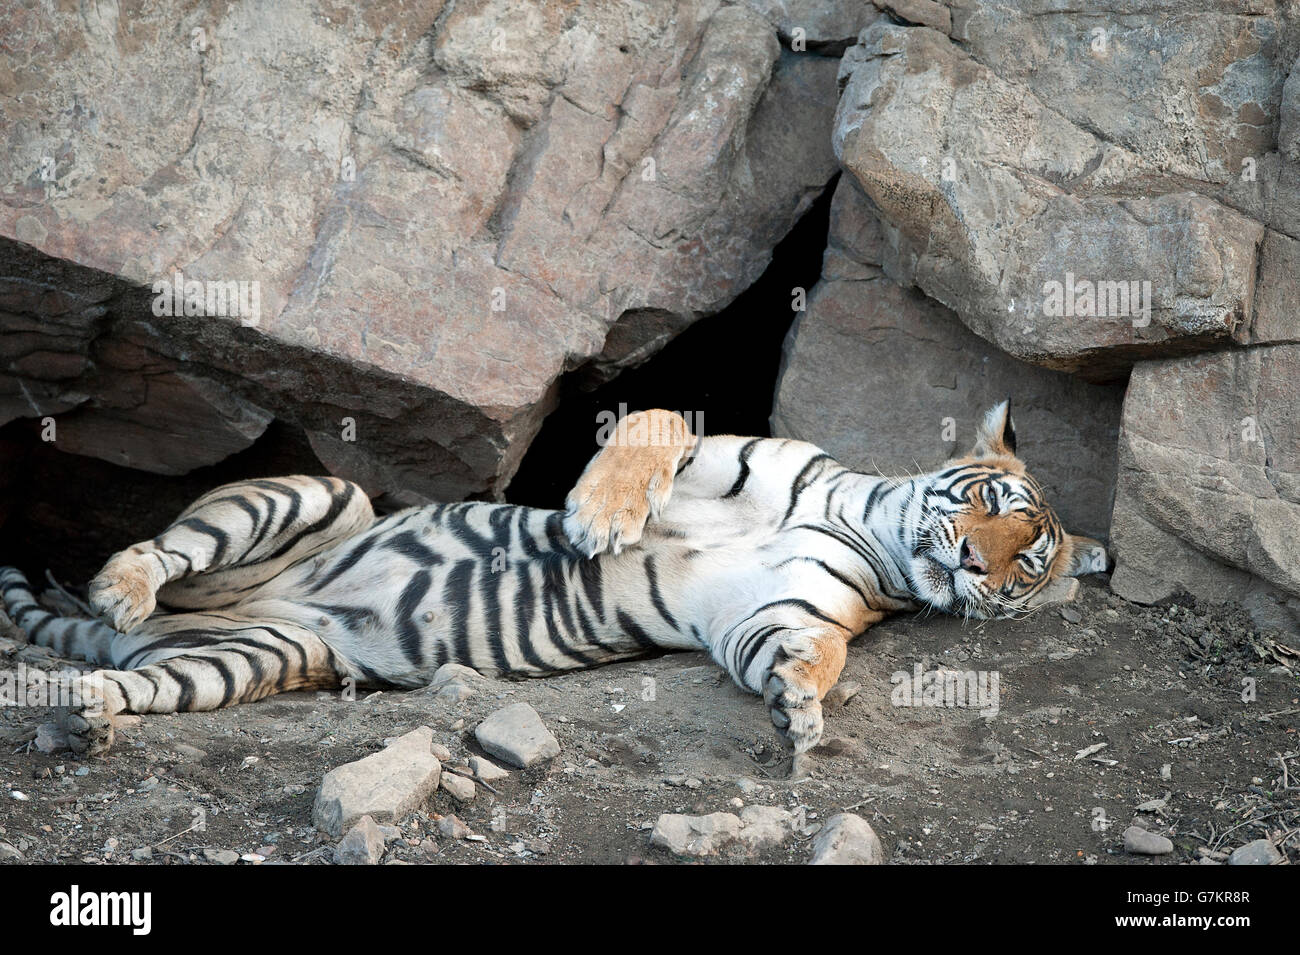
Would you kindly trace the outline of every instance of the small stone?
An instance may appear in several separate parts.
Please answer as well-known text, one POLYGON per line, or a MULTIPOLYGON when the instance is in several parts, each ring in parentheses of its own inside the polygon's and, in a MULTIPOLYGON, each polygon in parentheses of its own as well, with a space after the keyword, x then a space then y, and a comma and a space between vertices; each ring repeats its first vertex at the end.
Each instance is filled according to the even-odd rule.
POLYGON ((214 864, 223 865, 235 865, 239 860, 239 854, 233 850, 225 849, 204 848, 203 853, 206 860, 214 864))
POLYGON ((472 801, 476 793, 476 787, 472 780, 451 772, 444 772, 440 781, 441 788, 448 792, 453 798, 462 803, 472 801))
POLYGON ((509 777, 510 773, 489 760, 482 757, 474 756, 469 759, 469 768, 479 778, 487 782, 492 782, 509 777))
POLYGON ((840 709, 844 706, 860 692, 862 687, 861 683, 854 681, 841 681, 832 687, 825 695, 822 701, 823 713, 833 713, 840 709))
POLYGON ((130 854, 131 858, 135 861, 148 861, 153 859, 153 849, 149 846, 133 849, 130 854))
POLYGON ((747 777, 741 777, 736 780, 736 784, 743 794, 748 795, 753 795, 762 791, 764 787, 759 783, 747 777))
POLYGON ((1123 832, 1124 847, 1126 851, 1133 854, 1154 855, 1160 855, 1167 854, 1173 851, 1174 847, 1171 841, 1167 838, 1151 832, 1139 826, 1130 826, 1123 832))
POLYGON ((1076 608, 1066 606, 1060 609, 1060 616, 1069 623, 1076 624, 1080 623, 1082 619, 1082 615, 1076 608))
POLYGON ((816 753, 823 756, 834 757, 853 755, 859 751, 859 747, 850 740, 839 737, 826 738, 816 748, 816 753))
POLYGON ((1237 848, 1230 854, 1227 860, 1227 865, 1273 865, 1282 861, 1282 856, 1268 839, 1258 839, 1237 848))
POLYGON ((884 853, 879 838, 870 825, 859 816, 849 813, 840 813, 830 818, 814 840, 810 865, 878 865, 884 863, 884 853))
POLYGON ((451 761, 452 755, 449 749, 444 745, 434 742, 431 747, 431 753, 442 763, 447 763, 451 761))
POLYGON ((428 686, 435 691, 449 683, 459 683, 467 686, 477 682, 482 682, 486 679, 477 671, 461 664, 449 663, 441 666, 436 670, 428 686))
POLYGON ((533 708, 527 703, 519 702, 496 711, 476 727, 475 735, 480 745, 490 754, 517 768, 527 768, 539 762, 560 755, 560 746, 533 708))
POLYGON ((47 722, 39 725, 37 729, 34 744, 37 749, 43 753, 50 754, 68 749, 69 745, 66 731, 57 722, 47 722))
POLYGON ((171 746, 171 751, 185 759, 197 761, 204 759, 207 755, 206 751, 197 747, 183 743, 178 743, 171 746))
POLYGON ((396 822, 422 805, 438 786, 441 774, 441 763, 432 754, 432 729, 421 727, 395 740, 385 749, 357 761, 337 767, 325 775, 313 806, 313 821, 317 828, 336 838, 366 815, 383 822, 396 822))
POLYGON ((752 805, 742 808, 739 815, 742 825, 739 838, 749 849, 754 850, 780 845, 792 834, 793 816, 788 810, 780 807, 757 805, 752 805))
POLYGON ((675 814, 660 814, 651 834, 651 844, 666 849, 674 854, 700 857, 710 855, 739 836, 742 826, 740 818, 733 814, 719 812, 708 815, 694 816, 675 814))
POLYGON ((440 701, 453 705, 465 701, 474 695, 473 689, 462 683, 454 682, 443 685, 436 693, 435 698, 440 701))
POLYGON ((24 860, 23 853, 9 843, 4 842, 0 842, 0 861, 16 861, 20 862, 24 860))
POLYGON ((383 856, 385 842, 384 835, 373 819, 368 815, 363 815, 349 831, 335 849, 335 862, 342 865, 376 865, 383 856))
POLYGON ((472 832, 470 828, 455 815, 442 817, 438 822, 438 832, 441 837, 460 840, 468 837, 472 832))

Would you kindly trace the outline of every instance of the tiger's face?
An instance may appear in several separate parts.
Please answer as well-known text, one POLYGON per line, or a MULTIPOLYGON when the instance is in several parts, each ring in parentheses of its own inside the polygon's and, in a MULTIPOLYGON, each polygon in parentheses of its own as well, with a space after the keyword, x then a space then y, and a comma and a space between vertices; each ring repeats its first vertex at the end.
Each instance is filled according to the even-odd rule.
POLYGON ((915 520, 908 571, 914 594, 925 603, 951 614, 982 619, 1017 616, 1043 605, 1071 600, 1078 586, 1072 579, 1080 574, 1108 569, 1105 548, 1097 541, 1066 533, 1039 486, 1015 455, 1015 434, 1007 401, 987 413, 972 451, 926 479, 915 520))

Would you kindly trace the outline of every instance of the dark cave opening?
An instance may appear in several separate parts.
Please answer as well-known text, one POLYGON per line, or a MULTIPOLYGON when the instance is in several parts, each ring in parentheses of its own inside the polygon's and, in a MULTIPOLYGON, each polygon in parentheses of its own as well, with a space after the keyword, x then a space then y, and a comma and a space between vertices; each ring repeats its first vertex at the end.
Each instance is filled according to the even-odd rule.
POLYGON ((0 566, 18 566, 33 582, 42 581, 47 568, 61 580, 85 584, 112 553, 162 531, 175 516, 202 494, 224 483, 267 475, 325 472, 301 429, 275 419, 252 446, 215 464, 180 475, 157 474, 59 450, 55 444, 41 441, 39 419, 20 419, 0 428, 0 566))
POLYGON ((758 280, 719 313, 694 323, 642 365, 622 372, 613 380, 589 391, 582 388, 580 373, 562 380, 559 402, 526 453, 505 497, 510 503, 549 508, 561 507, 565 496, 596 449, 598 414, 659 408, 688 413, 698 433, 767 436, 784 341, 797 313, 792 309, 793 288, 810 291, 820 277, 835 183, 834 179, 774 250, 771 262, 758 280))
MULTIPOLYGON (((561 381, 559 402, 530 447, 505 495, 510 503, 557 508, 595 449, 598 412, 662 407, 690 413, 697 432, 767 435, 783 342, 796 314, 791 307, 792 288, 810 290, 819 278, 829 223, 833 181, 774 250, 772 261, 758 280, 722 312, 693 324, 649 360, 594 389, 584 389, 581 369, 561 381)), ((0 564, 20 567, 33 582, 43 580, 46 569, 78 590, 111 554, 160 531, 198 496, 226 482, 279 474, 326 473, 301 428, 277 419, 250 447, 217 463, 182 475, 156 474, 62 451, 41 439, 40 419, 18 419, 0 428, 0 564)))

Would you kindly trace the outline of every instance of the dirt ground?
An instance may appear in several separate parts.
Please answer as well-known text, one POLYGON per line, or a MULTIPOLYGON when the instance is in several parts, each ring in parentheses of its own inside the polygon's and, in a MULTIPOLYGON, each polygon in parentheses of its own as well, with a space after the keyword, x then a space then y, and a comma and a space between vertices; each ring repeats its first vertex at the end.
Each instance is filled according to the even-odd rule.
MULTIPOLYGON (((115 749, 102 759, 41 753, 30 738, 51 710, 0 708, 0 838, 29 862, 202 864, 225 849, 248 857, 241 864, 332 862, 333 842, 313 829, 310 808, 324 772, 380 749, 384 740, 426 724, 455 757, 479 754, 472 731, 478 721, 507 702, 528 701, 560 740, 562 754, 544 767, 515 772, 463 806, 441 791, 402 824, 383 861, 427 863, 681 863, 649 842, 650 830, 660 813, 736 812, 739 803, 785 806, 800 824, 784 843, 752 855, 725 849, 705 862, 806 863, 822 821, 847 808, 871 822, 893 864, 985 863, 1166 864, 1199 862, 1198 850, 1230 850, 1253 839, 1272 838, 1290 862, 1300 861, 1300 809, 1296 730, 1300 717, 1296 635, 1256 631, 1243 611, 1193 604, 1143 608, 1122 603, 1094 578, 1071 608, 1048 610, 1025 620, 971 623, 940 616, 905 616, 886 621, 851 646, 842 685, 861 684, 859 692, 827 716, 825 735, 804 778, 788 779, 790 762, 759 700, 741 691, 701 654, 670 655, 528 682, 491 682, 460 704, 438 701, 427 691, 374 693, 346 703, 333 695, 293 694, 213 713, 148 716, 121 732, 115 749), (998 711, 986 716, 974 707, 894 706, 892 675, 918 666, 998 674, 998 711), (1126 854, 1121 832, 1135 820, 1173 840, 1174 853, 1156 858, 1126 854), (438 837, 437 818, 454 812, 477 836, 467 840, 438 837)), ((11 638, 0 642, 0 665, 47 660, 11 638)))

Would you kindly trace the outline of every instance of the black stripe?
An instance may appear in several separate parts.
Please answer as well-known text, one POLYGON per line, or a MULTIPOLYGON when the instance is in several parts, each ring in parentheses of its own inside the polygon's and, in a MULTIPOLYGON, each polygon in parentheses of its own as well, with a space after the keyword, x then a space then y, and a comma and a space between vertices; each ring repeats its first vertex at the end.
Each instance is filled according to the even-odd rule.
POLYGON ((815 466, 824 462, 833 460, 829 455, 823 453, 815 455, 809 459, 796 477, 792 485, 790 501, 786 512, 782 520, 782 526, 790 519, 797 505, 800 496, 811 482, 806 480, 809 473, 815 466))
POLYGON ((210 524, 198 518, 188 518, 174 525, 173 529, 186 528, 209 537, 213 539, 215 546, 214 552, 209 563, 209 567, 216 567, 226 552, 229 544, 229 536, 225 531, 210 524))
POLYGON ((475 561, 466 559, 458 561, 447 575, 442 596, 442 603, 450 610, 455 657, 457 661, 467 666, 474 667, 473 657, 469 636, 469 621, 470 593, 475 561))
POLYGON ((617 613, 618 623, 627 635, 631 637, 638 645, 648 649, 658 649, 659 647, 644 629, 639 626, 628 614, 620 609, 617 613))
POLYGON ((379 534, 374 534, 366 537, 349 551, 346 555, 330 568, 328 572, 314 584, 309 593, 317 593, 353 567, 372 549, 380 538, 379 534))
POLYGON ((739 455, 740 468, 738 476, 731 488, 724 494, 723 498, 732 498, 740 494, 748 480, 750 473, 749 460, 760 439, 754 439, 744 445, 739 455))
MULTIPOLYGON (((415 619, 415 613, 431 587, 432 576, 429 570, 421 570, 412 577, 403 590, 397 608, 397 622, 399 643, 406 658, 417 668, 423 667, 425 660, 422 635, 415 619)), ((463 602, 459 608, 461 617, 465 616, 463 602)), ((459 563, 452 576, 460 569, 459 563)), ((456 612, 455 605, 452 613, 456 612)))
POLYGON ((680 631, 679 624, 667 608, 662 596, 658 583, 658 574, 654 564, 654 555, 647 555, 644 562, 652 604, 667 624, 675 631, 680 631))

